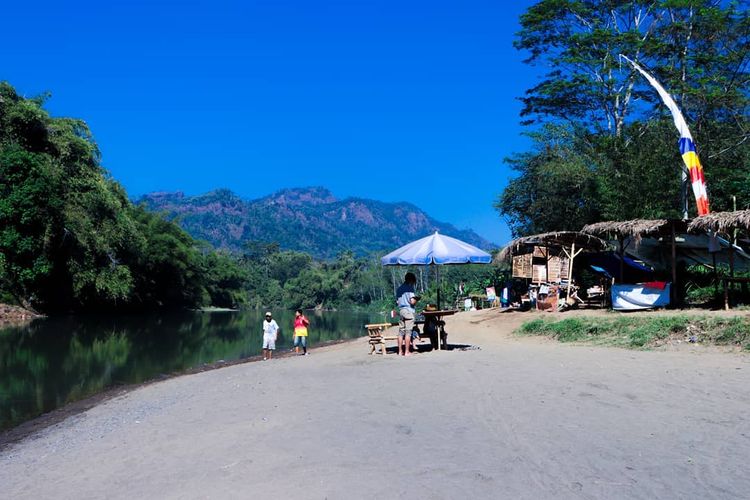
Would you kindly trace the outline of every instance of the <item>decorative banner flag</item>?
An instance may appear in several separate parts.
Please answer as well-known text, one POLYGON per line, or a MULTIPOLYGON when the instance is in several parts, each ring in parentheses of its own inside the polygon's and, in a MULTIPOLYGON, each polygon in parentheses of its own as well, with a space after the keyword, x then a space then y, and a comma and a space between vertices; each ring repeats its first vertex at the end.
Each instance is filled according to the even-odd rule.
POLYGON ((696 202, 698 215, 705 215, 709 213, 709 204, 704 175, 702 166, 696 152, 695 144, 684 118, 681 112, 672 98, 656 79, 644 70, 637 64, 625 56, 619 55, 633 65, 634 68, 643 75, 656 90, 672 114, 674 123, 680 134, 679 147, 684 162, 688 170, 690 179, 696 202))

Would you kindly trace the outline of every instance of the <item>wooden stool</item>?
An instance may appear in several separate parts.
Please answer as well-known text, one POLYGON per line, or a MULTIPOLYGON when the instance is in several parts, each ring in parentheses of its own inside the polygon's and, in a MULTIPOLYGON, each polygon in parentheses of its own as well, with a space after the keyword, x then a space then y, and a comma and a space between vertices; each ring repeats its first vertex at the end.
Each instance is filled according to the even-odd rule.
POLYGON ((398 334, 386 336, 384 333, 386 329, 392 326, 390 323, 379 323, 377 324, 370 324, 364 325, 368 332, 370 350, 369 354, 373 354, 379 346, 380 350, 380 354, 385 355, 386 353, 386 341, 394 340, 398 340, 398 334))

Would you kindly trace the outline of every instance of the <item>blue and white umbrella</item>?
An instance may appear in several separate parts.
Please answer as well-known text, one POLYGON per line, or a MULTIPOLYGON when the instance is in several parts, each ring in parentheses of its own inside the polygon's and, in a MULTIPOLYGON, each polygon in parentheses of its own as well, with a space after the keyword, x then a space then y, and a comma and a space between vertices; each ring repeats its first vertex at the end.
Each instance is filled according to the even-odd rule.
MULTIPOLYGON (((490 264, 492 259, 490 254, 474 246, 457 239, 439 234, 437 231, 432 235, 407 244, 381 258, 382 265, 429 265, 433 264, 442 265, 467 264, 490 264)), ((440 288, 438 285, 437 297, 438 309, 440 308, 440 288)), ((438 337, 438 349, 440 349, 440 341, 438 337)), ((439 282, 439 271, 436 278, 439 282)))
POLYGON ((382 265, 421 265, 436 264, 440 265, 453 264, 490 264, 492 259, 490 254, 474 246, 457 239, 435 233, 434 234, 407 244, 381 258, 382 265))

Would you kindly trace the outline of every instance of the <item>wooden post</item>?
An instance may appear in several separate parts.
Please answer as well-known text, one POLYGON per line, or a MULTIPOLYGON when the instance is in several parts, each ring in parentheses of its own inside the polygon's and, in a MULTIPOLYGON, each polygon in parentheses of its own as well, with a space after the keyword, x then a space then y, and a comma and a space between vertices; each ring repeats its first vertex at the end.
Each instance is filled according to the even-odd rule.
POLYGON ((730 305, 729 289, 732 285, 731 278, 735 277, 734 276, 734 247, 730 238, 729 245, 729 261, 730 273, 729 280, 727 279, 724 280, 725 286, 725 309, 729 311, 730 305))
POLYGON ((675 306, 677 301, 677 289, 676 282, 677 284, 676 263, 676 233, 674 221, 671 221, 671 247, 672 269, 672 281, 671 294, 674 300, 673 306, 675 306))
POLYGON ((719 288, 719 284, 718 271, 716 265, 716 252, 711 252, 712 257, 713 271, 714 279, 716 284, 715 285, 715 295, 718 295, 719 288))
POLYGON ((574 241, 571 246, 570 254, 563 246, 563 251, 569 259, 568 282, 568 287, 566 297, 566 303, 570 296, 570 289, 572 285, 573 264, 576 256, 582 252, 582 249, 576 250, 574 241))
POLYGON ((624 280, 624 237, 621 233, 618 236, 619 243, 620 263, 620 272, 619 279, 621 285, 624 280))
POLYGON ((724 289, 724 302, 725 310, 729 310, 729 305, 728 286, 728 282, 726 278, 725 278, 721 281, 723 281, 724 289))
MULTIPOLYGON (((737 241, 738 229, 736 226, 733 230, 732 239, 732 244, 737 244, 737 241)), ((732 196, 733 200, 733 211, 737 212, 736 200, 736 196, 732 196)))

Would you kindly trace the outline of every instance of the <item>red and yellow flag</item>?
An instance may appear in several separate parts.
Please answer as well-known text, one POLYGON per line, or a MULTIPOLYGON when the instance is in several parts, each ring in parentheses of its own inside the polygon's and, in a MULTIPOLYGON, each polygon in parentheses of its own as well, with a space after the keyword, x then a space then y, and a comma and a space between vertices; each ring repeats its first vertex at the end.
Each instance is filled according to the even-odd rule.
POLYGON ((672 98, 656 79, 644 70, 636 63, 624 56, 620 56, 632 64, 635 69, 642 74, 657 91, 665 104, 669 109, 672 115, 674 123, 680 134, 679 146, 682 157, 688 171, 692 188, 696 201, 698 216, 710 213, 709 207, 709 203, 703 169, 696 151, 696 147, 684 118, 681 112, 672 98))

